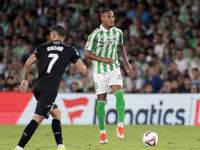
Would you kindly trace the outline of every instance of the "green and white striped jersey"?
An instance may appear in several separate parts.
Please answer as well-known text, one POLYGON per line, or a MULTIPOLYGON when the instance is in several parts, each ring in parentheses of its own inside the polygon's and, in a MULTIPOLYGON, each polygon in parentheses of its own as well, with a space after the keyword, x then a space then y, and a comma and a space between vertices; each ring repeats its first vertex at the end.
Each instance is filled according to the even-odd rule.
POLYGON ((122 45, 123 43, 123 34, 121 30, 115 27, 113 27, 109 30, 105 29, 102 25, 100 27, 96 29, 89 35, 88 40, 85 46, 85 49, 88 50, 92 51, 95 55, 100 56, 106 58, 111 58, 114 60, 114 64, 112 65, 107 64, 100 61, 93 60, 93 71, 96 73, 103 73, 112 71, 118 68, 119 66, 119 64, 117 56, 117 45, 122 45))

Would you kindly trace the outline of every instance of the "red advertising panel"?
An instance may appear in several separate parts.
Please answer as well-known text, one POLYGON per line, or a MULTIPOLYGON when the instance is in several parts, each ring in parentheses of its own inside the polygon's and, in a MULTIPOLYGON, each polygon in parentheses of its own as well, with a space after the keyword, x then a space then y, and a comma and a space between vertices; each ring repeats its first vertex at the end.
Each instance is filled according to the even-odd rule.
POLYGON ((33 95, 33 93, 28 93, 24 94, 19 92, 0 92, 0 124, 16 124, 22 113, 31 99, 33 95))
POLYGON ((199 115, 200 109, 199 111, 200 106, 199 108, 200 104, 200 100, 199 99, 196 101, 196 105, 195 118, 194 125, 200 125, 199 115))

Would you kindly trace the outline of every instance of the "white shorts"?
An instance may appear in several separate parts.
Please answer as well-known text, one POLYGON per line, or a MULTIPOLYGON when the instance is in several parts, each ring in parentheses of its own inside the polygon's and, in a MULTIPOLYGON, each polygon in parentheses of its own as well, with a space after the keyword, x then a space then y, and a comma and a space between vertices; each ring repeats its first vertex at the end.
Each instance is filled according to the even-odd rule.
POLYGON ((109 93, 112 92, 111 85, 119 85, 123 86, 123 83, 120 69, 116 69, 116 70, 110 72, 102 73, 96 74, 98 73, 93 73, 93 76, 95 85, 96 93, 97 95, 105 93, 109 93))

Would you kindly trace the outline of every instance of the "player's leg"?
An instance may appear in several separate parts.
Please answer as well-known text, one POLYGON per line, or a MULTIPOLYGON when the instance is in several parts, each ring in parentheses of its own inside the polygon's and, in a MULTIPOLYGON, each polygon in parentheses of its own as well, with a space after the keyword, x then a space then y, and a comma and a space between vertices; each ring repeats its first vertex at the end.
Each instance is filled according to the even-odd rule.
POLYGON ((35 114, 34 115, 32 119, 23 132, 22 136, 18 144, 15 149, 16 150, 23 150, 23 149, 30 139, 34 133, 38 126, 39 125, 40 125, 44 118, 44 117, 39 116, 35 114))
POLYGON ((116 107, 118 118, 118 124, 117 133, 117 137, 122 139, 124 137, 123 126, 124 119, 125 107, 125 103, 123 91, 123 83, 121 74, 120 69, 117 69, 113 71, 109 74, 109 85, 114 93, 115 93, 116 101, 116 107))
POLYGON ((107 143, 106 133, 104 124, 105 120, 105 112, 106 96, 107 94, 105 93, 109 92, 107 90, 108 88, 106 75, 104 73, 100 74, 98 74, 94 73, 93 75, 94 79, 96 92, 97 96, 97 100, 96 113, 98 120, 100 131, 100 143, 105 144, 103 143, 107 143))
POLYGON ((106 137, 105 124, 105 111, 106 97, 106 93, 102 94, 97 95, 98 101, 97 99, 96 113, 98 120, 100 131, 100 142, 103 144, 108 142, 106 141, 108 141, 106 137))
MULTIPOLYGON (((41 118, 37 118, 40 116, 36 116, 36 115, 35 113, 32 119, 23 132, 22 136, 18 144, 15 148, 14 150, 23 150, 24 147, 30 139, 33 134, 37 128, 40 123, 42 122, 43 118, 39 117, 41 118)), ((33 92, 36 99, 38 100, 38 99, 40 95, 37 90, 34 90, 33 92)))
POLYGON ((123 137, 124 139, 123 125, 124 119, 125 107, 125 103, 123 91, 122 89, 124 88, 120 85, 112 85, 111 87, 114 93, 115 93, 116 101, 116 106, 118 118, 118 124, 117 133, 117 137, 122 139, 123 137))
POLYGON ((61 112, 59 108, 58 108, 56 104, 55 103, 54 108, 51 113, 52 117, 53 117, 52 124, 52 129, 55 139, 56 142, 58 147, 58 150, 65 150, 65 147, 62 141, 63 140, 62 137, 61 121, 61 112))
POLYGON ((124 94, 123 96, 122 86, 120 85, 112 85, 111 87, 114 93, 115 93, 116 101, 116 107, 118 115, 118 121, 119 123, 123 123, 124 119, 125 105, 124 94))
POLYGON ((23 148, 27 143, 28 142, 35 131, 37 129, 38 125, 40 125, 44 118, 48 119, 49 116, 54 106, 54 101, 56 96, 57 95, 49 92, 46 92, 42 90, 34 90, 33 92, 37 100, 38 100, 36 108, 35 113, 31 121, 25 129, 18 145, 15 149, 16 150, 22 150, 23 148))

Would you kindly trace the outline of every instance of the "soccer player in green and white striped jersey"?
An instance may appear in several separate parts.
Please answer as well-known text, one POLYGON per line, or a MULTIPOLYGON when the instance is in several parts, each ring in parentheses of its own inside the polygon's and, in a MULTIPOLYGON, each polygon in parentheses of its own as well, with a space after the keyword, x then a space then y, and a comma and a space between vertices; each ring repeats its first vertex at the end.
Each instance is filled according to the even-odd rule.
POLYGON ((134 70, 128 62, 127 58, 123 44, 123 34, 121 30, 115 27, 113 27, 115 18, 113 13, 110 9, 106 9, 102 11, 101 16, 102 23, 100 27, 96 29, 89 35, 88 40, 85 46, 84 56, 93 60, 93 74, 95 85, 96 92, 98 100, 97 103, 96 112, 99 124, 100 132, 100 141, 102 144, 107 143, 106 133, 104 125, 105 115, 105 109, 106 99, 107 93, 112 91, 115 93, 116 101, 116 106, 118 117, 118 126, 116 130, 117 132, 117 137, 122 139, 124 138, 123 125, 125 108, 125 104, 123 92, 122 76, 121 75, 119 63, 117 57, 117 50, 124 61, 124 66, 126 71, 130 73, 134 70))

